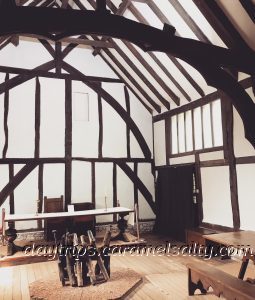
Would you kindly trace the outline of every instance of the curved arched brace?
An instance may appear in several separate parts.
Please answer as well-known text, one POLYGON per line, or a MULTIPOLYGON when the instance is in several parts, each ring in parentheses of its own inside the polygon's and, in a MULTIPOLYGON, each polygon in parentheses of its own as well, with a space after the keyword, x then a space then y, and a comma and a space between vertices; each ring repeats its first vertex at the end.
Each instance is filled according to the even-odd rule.
POLYGON ((109 104, 119 115, 127 125, 134 135, 137 141, 140 146, 145 158, 150 159, 151 157, 151 152, 142 134, 136 124, 123 107, 106 91, 99 85, 98 84, 93 82, 89 82, 86 80, 86 76, 67 63, 63 62, 62 68, 71 74, 74 74, 81 78, 79 79, 82 81, 89 87, 93 90, 109 104))
POLYGON ((156 208, 155 203, 151 194, 148 190, 147 188, 141 180, 129 166, 125 163, 120 163, 118 162, 117 164, 122 170, 129 178, 134 184, 137 189, 138 187, 138 189, 144 197, 147 202, 151 208, 154 213, 156 213, 156 208))
POLYGON ((75 10, 66 10, 50 8, 34 7, 19 7, 12 5, 6 5, 9 0, 0 2, 0 36, 15 34, 33 34, 46 37, 54 40, 58 40, 64 37, 81 34, 94 34, 114 37, 129 41, 137 45, 145 51, 159 51, 168 53, 177 57, 185 61, 197 69, 206 79, 209 84, 224 91, 229 96, 240 115, 244 124, 246 137, 255 148, 255 124, 253 120, 251 123, 251 115, 255 116, 255 105, 252 100, 238 84, 238 82, 229 78, 222 69, 222 67, 229 67, 249 74, 254 75, 255 71, 255 56, 253 51, 249 51, 231 50, 186 38, 175 36, 175 29, 171 26, 165 25, 163 31, 159 29, 127 19, 122 16, 112 15, 108 12, 87 11, 75 10), (239 98, 233 94, 234 89, 238 94, 239 98), (222 78, 226 78, 227 82, 221 82, 222 78))

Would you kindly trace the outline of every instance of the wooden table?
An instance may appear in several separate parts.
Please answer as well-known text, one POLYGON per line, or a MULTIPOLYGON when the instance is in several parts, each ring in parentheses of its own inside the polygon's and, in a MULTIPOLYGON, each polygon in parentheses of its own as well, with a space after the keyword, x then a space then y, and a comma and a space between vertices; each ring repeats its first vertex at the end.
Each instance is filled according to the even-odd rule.
MULTIPOLYGON (((126 227, 126 222, 123 217, 134 211, 135 210, 123 207, 109 207, 111 208, 106 208, 87 210, 82 211, 64 212, 45 213, 23 214, 17 214, 9 215, 11 214, 5 216, 3 224, 6 224, 6 222, 10 222, 10 224, 15 221, 43 220, 51 219, 64 218, 70 218, 82 216, 95 216, 115 214, 119 214, 120 218, 118 222, 118 227, 120 232, 119 236, 122 236, 125 231, 126 227)), ((15 251, 15 244, 13 243, 16 238, 16 230, 12 228, 9 228, 8 242, 7 247, 8 251, 8 255, 12 255, 15 251)), ((7 232, 4 225, 3 235, 7 232)))
POLYGON ((255 265, 255 231, 237 231, 235 232, 231 232, 223 233, 208 235, 204 235, 204 238, 208 240, 212 241, 227 247, 233 247, 237 249, 247 248, 247 252, 248 253, 243 253, 242 262, 239 273, 238 277, 239 279, 243 279, 250 259, 252 260, 255 265))
POLYGON ((19 221, 38 220, 54 219, 59 218, 69 218, 81 216, 96 216, 103 215, 116 214, 120 214, 134 212, 134 210, 128 208, 122 207, 110 207, 112 208, 103 209, 105 208, 99 209, 87 210, 83 211, 65 212, 46 213, 30 214, 20 214, 6 215, 4 221, 7 222, 19 221))

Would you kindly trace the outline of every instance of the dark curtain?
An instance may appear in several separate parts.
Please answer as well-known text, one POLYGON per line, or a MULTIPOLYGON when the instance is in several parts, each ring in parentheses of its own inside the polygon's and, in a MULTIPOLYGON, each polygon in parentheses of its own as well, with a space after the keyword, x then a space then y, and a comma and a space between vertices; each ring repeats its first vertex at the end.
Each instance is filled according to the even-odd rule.
POLYGON ((158 170, 158 174, 156 188, 156 205, 157 209, 156 216, 156 223, 155 228, 157 233, 167 235, 178 241, 185 241, 185 229, 191 228, 197 226, 197 205, 193 201, 193 181, 194 165, 186 165, 188 166, 166 167, 158 170))

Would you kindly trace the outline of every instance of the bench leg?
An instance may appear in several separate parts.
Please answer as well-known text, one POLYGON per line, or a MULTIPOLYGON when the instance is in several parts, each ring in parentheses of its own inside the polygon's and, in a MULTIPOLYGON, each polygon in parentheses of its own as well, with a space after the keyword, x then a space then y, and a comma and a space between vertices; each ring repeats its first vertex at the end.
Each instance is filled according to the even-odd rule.
POLYGON ((239 272, 238 278, 243 280, 244 276, 246 272, 247 267, 249 262, 249 258, 243 258, 242 264, 239 272))
POLYGON ((198 289, 199 289, 202 294, 206 294, 208 290, 204 289, 202 282, 200 281, 196 284, 192 282, 191 273, 191 269, 188 269, 188 292, 189 296, 195 295, 194 294, 197 288, 198 289))

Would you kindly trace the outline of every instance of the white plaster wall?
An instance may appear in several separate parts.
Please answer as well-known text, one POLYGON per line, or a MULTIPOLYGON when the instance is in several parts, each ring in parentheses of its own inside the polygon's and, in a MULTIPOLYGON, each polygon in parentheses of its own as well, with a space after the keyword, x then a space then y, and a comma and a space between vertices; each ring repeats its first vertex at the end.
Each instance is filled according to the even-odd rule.
MULTIPOLYGON (((112 207, 113 205, 113 186, 112 182, 113 176, 113 164, 111 163, 97 163, 96 166, 95 170, 96 186, 96 208, 105 208, 105 198, 106 200, 106 206, 108 207, 112 207)), ((106 215, 104 216, 100 216, 96 217, 97 222, 112 222, 114 216, 110 215, 106 215)))
POLYGON ((8 117, 9 137, 8 146, 7 157, 32 157, 34 152, 34 106, 35 80, 30 80, 23 85, 25 86, 18 86, 10 91, 9 96, 9 112, 8 117))
MULTIPOLYGON (((4 187, 9 181, 9 169, 7 165, 0 165, 0 175, 1 173, 0 180, 0 189, 4 188, 4 187)), ((7 214, 8 212, 9 214, 9 207, 10 209, 9 202, 9 198, 7 198, 7 199, 1 207, 0 220, 2 223, 2 208, 4 208, 7 214)))
POLYGON ((254 182, 255 174, 255 164, 251 164, 247 165, 237 165, 237 173, 238 191, 239 205, 240 213, 241 229, 248 230, 255 230, 254 215, 253 213, 255 209, 255 186, 254 182))
POLYGON ((14 67, 31 69, 36 67, 53 59, 46 49, 38 42, 35 43, 33 39, 29 41, 23 40, 21 39, 18 47, 13 46, 15 45, 10 44, 3 48, 0 52, 0 64, 6 66, 14 67))
POLYGON ((127 157, 126 127, 126 123, 122 119, 108 103, 103 102, 102 106, 103 110, 103 156, 108 157, 127 157))
MULTIPOLYGON (((135 122, 143 136, 151 152, 153 158, 153 142, 152 121, 152 117, 151 115, 146 109, 140 101, 137 101, 137 99, 131 91, 129 91, 130 101, 130 113, 131 117, 135 122)), ((131 149, 131 156, 134 157, 144 157, 144 156, 138 143, 134 138, 133 134, 132 133, 130 141, 131 149)))
POLYGON ((179 157, 173 158, 171 158, 169 159, 170 165, 180 164, 193 163, 195 162, 195 156, 193 155, 188 155, 186 156, 179 157))
POLYGON ((74 101, 73 104, 73 126, 72 131, 73 129, 72 136, 73 140, 72 149, 74 157, 98 157, 98 139, 99 133, 98 110, 98 98, 96 93, 85 85, 80 82, 74 81, 72 87, 74 93, 88 93, 89 101, 89 121, 76 121, 74 117, 74 101))
MULTIPOLYGON (((37 184, 38 180, 38 168, 36 168, 25 178, 19 186, 15 189, 14 194, 15 204, 14 202, 15 209, 15 213, 19 214, 24 213, 29 213, 34 212, 34 214, 37 210, 37 206, 38 192, 37 184)), ((18 229, 34 228, 38 225, 36 221, 19 221, 15 223, 15 228, 18 229)), ((16 174, 22 166, 16 166, 14 170, 14 174, 16 174)))
MULTIPOLYGON (((119 202, 120 206, 127 207, 133 209, 134 207, 134 187, 133 183, 128 177, 122 170, 121 168, 117 167, 117 199, 119 202)), ((132 163, 128 163, 129 167, 133 170, 134 168, 134 164, 132 163)))
POLYGON ((41 115, 40 138, 40 157, 64 157, 64 148, 65 126, 65 81, 56 79, 51 80, 46 78, 40 78, 41 90, 41 115))
MULTIPOLYGON (((153 201, 155 201, 154 188, 154 178, 151 172, 151 166, 152 165, 143 163, 138 165, 138 175, 153 197, 153 201)), ((156 217, 146 200, 140 192, 138 193, 139 213, 139 218, 142 219, 148 219, 156 217)))
POLYGON ((165 128, 165 121, 164 120, 154 123, 154 146, 155 164, 156 166, 165 165, 166 163, 166 155, 165 128))
POLYGON ((72 163, 72 203, 91 202, 92 200, 92 187, 91 168, 91 163, 88 162, 74 161, 72 163))
POLYGON ((221 167, 213 167, 201 168, 202 191, 203 199, 203 205, 204 217, 203 221, 209 223, 232 227, 233 225, 231 203, 230 191, 229 178, 229 169, 226 165, 221 167))
MULTIPOLYGON (((65 113, 65 80, 39 78, 41 86, 41 133, 40 153, 41 157, 64 157, 65 113)), ((34 151, 34 114, 35 78, 10 91, 9 134, 9 142, 8 157, 33 157, 34 151)), ((73 82, 72 92, 89 93, 89 122, 73 120, 73 157, 98 157, 98 109, 97 94, 80 82, 73 82)), ((126 125, 114 110, 103 100, 103 120, 104 124, 103 155, 113 157, 126 157, 126 125)), ((21 42, 21 46, 16 48, 11 45, 0 52, 0 65, 6 65, 27 68, 31 68, 51 60, 50 56, 40 43, 21 42)), ((90 51, 79 48, 70 53, 67 57, 68 62, 86 74, 105 77, 117 77, 110 69, 98 56, 93 57, 90 51)), ((37 169, 26 178, 15 192, 15 201, 16 213, 32 213, 36 211, 36 201, 38 197, 37 169)), ((81 162, 73 162, 72 198, 73 202, 91 201, 91 169, 89 163, 81 162)), ((108 207, 112 206, 112 163, 96 163, 96 197, 97 207, 104 207, 104 200, 106 194, 108 207)), ((135 121, 153 154, 152 116, 130 91, 130 115, 135 121)), ((44 196, 51 197, 58 197, 64 194, 64 164, 49 164, 44 166, 44 196)), ((117 190, 119 200, 129 207, 133 207, 133 192, 129 192, 132 186, 131 182, 118 168, 118 185, 117 190)), ((103 87, 125 108, 125 102, 123 84, 104 83, 103 87)), ((145 167, 140 170, 141 179, 145 181, 148 188, 154 196, 154 187, 150 167, 145 167)), ((139 145, 131 132, 131 157, 144 157, 139 145)), ((144 217, 151 217, 151 211, 146 202, 142 199, 140 205, 140 212, 144 211, 144 217)), ((0 184, 7 179, 9 175, 7 166, 0 166, 2 170, 0 184)), ((18 228, 28 228, 36 226, 36 222, 23 222, 18 228)), ((0 95, 0 120, 3 125, 3 95, 0 95)), ((112 221, 112 216, 98 218, 99 222, 112 221)), ((4 145, 4 139, 0 139, 0 153, 4 145)), ((2 138, 4 134, 2 124, 0 131, 2 138)), ((15 166, 16 173, 22 166, 15 166)), ((4 81, 4 76, 0 73, 0 80, 4 81)), ((8 207, 8 199, 3 206, 8 207)))

